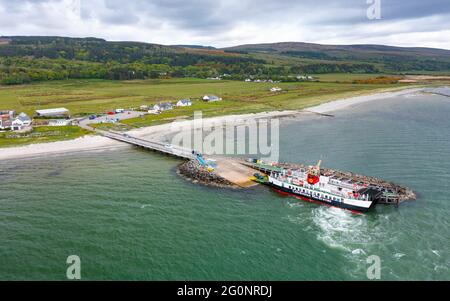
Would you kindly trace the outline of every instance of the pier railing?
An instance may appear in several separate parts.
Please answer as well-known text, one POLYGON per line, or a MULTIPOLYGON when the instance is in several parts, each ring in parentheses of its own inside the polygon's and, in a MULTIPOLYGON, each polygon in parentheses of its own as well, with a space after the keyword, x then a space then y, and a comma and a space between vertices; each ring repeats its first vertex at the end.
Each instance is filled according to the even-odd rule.
POLYGON ((196 158, 191 149, 187 149, 176 145, 166 144, 161 142, 143 139, 132 136, 128 134, 109 131, 97 130, 97 132, 103 136, 114 140, 119 141, 136 146, 166 154, 181 158, 188 159, 194 159, 196 158))

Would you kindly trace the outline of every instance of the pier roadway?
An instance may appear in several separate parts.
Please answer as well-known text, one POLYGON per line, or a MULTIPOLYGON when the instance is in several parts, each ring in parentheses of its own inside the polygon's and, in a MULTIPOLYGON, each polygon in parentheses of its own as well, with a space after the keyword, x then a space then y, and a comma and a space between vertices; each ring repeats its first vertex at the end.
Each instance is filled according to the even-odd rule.
MULTIPOLYGON (((79 121, 79 126, 89 130, 94 131, 103 136, 111 139, 158 152, 184 159, 192 160, 196 160, 196 155, 192 153, 192 150, 175 145, 164 143, 157 141, 138 138, 125 133, 112 131, 99 130, 89 126, 89 120, 85 119, 79 121)), ((217 164, 214 172, 218 175, 232 183, 240 187, 246 188, 257 185, 256 183, 250 180, 250 179, 256 171, 250 167, 243 165, 241 159, 221 156, 207 156, 207 158, 216 160, 217 164)))

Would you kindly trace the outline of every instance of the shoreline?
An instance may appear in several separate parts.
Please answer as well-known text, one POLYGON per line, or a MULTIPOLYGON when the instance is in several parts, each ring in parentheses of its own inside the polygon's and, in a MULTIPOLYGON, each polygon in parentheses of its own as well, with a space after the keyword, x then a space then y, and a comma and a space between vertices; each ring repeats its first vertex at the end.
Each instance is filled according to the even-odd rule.
MULTIPOLYGON (((277 118, 300 118, 304 114, 327 114, 368 102, 372 101, 421 92, 426 88, 421 88, 409 88, 393 91, 380 92, 372 94, 343 98, 327 101, 322 104, 300 110, 290 110, 243 114, 239 115, 228 115, 202 119, 204 127, 216 126, 223 123, 232 122, 238 125, 240 121, 277 118)), ((97 135, 88 135, 83 137, 71 140, 46 143, 31 144, 29 145, 16 147, 0 148, 0 160, 13 159, 30 158, 57 154, 117 148, 126 146, 125 144, 97 135)), ((172 122, 166 124, 158 125, 136 129, 129 131, 130 134, 140 138, 150 138, 154 140, 163 141, 170 135, 175 133, 172 122)), ((178 122, 177 127, 182 126, 194 122, 191 120, 187 120, 178 122)))

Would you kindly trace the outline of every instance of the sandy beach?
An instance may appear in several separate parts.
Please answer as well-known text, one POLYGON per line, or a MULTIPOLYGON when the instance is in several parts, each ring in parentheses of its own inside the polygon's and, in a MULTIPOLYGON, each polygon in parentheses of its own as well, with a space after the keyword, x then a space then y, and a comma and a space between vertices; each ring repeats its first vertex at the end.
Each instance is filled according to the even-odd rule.
MULTIPOLYGON (((331 113, 365 103, 371 101, 421 92, 425 88, 411 88, 392 92, 386 92, 348 98, 333 100, 317 106, 298 111, 277 111, 238 115, 230 115, 203 119, 203 127, 220 126, 221 124, 232 123, 237 125, 241 122, 245 122, 252 119, 291 118, 301 118, 306 114, 316 113, 320 114, 331 113)), ((84 137, 72 140, 48 143, 34 144, 19 147, 3 148, 0 149, 0 160, 34 157, 39 157, 61 153, 68 153, 123 147, 131 147, 122 143, 103 137, 95 135, 89 135, 84 137)), ((187 120, 178 122, 176 126, 172 123, 136 129, 129 132, 130 135, 142 138, 160 141, 164 141, 177 132, 179 128, 188 125, 194 121, 187 120)))

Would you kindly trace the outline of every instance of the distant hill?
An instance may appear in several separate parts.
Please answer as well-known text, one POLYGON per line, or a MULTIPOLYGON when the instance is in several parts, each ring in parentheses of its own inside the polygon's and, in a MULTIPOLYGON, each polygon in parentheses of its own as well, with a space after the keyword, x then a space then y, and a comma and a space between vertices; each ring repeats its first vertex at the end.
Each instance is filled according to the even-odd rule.
POLYGON ((174 47, 188 48, 197 49, 201 49, 214 50, 217 48, 210 46, 194 45, 171 45, 174 47))
POLYGON ((220 49, 209 46, 193 45, 180 45, 170 46, 138 42, 113 42, 91 37, 85 38, 76 38, 41 36, 10 36, 0 38, 0 84, 22 84, 34 81, 57 80, 72 78, 94 78, 122 80, 173 77, 194 77, 203 78, 219 76, 225 74, 232 79, 243 79, 248 77, 277 79, 286 81, 295 80, 295 75, 302 74, 329 73, 393 73, 450 72, 450 51, 430 48, 407 48, 378 45, 324 45, 294 42, 264 44, 244 45, 220 49))
POLYGON ((259 59, 225 53, 224 51, 205 48, 191 48, 136 42, 112 42, 95 38, 83 38, 10 36, 12 37, 0 37, 0 84, 22 84, 34 81, 57 80, 72 78, 95 78, 121 80, 174 77, 195 77, 204 78, 217 76, 224 73, 242 75, 244 69, 256 74, 265 61, 259 59))
POLYGON ((326 45, 296 42, 282 42, 284 43, 253 44, 224 48, 223 51, 250 54, 263 54, 280 58, 292 58, 303 59, 305 64, 315 64, 314 60, 318 60, 322 64, 338 64, 343 62, 362 63, 366 63, 371 64, 381 71, 388 72, 436 71, 450 71, 450 50, 429 48, 409 47, 399 47, 379 45, 326 45))
POLYGON ((398 47, 392 46, 363 44, 361 45, 329 45, 295 42, 282 42, 280 43, 254 44, 243 45, 226 48, 224 48, 225 50, 258 52, 274 52, 303 51, 319 52, 342 53, 368 53, 372 54, 377 53, 415 54, 416 55, 445 56, 450 57, 450 50, 430 48, 410 47, 398 47))

